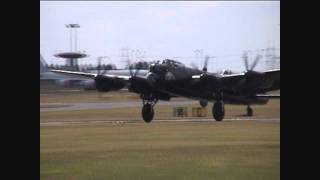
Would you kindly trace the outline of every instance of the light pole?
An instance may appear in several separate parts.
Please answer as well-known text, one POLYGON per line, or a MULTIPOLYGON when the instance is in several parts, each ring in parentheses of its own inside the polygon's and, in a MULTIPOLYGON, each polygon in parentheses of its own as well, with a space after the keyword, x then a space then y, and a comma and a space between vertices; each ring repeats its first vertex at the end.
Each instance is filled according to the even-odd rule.
POLYGON ((74 29, 75 42, 74 43, 75 50, 74 50, 76 53, 77 49, 77 28, 80 28, 80 25, 78 24, 66 24, 66 27, 70 29, 70 49, 71 53, 73 51, 72 47, 73 47, 72 43, 73 45, 72 38, 73 38, 72 35, 72 30, 74 29))
MULTIPOLYGON (((80 28, 80 25, 78 24, 66 24, 66 26, 69 30, 70 28, 70 52, 76 52, 77 52, 77 28, 80 28), (73 34, 73 29, 74 31, 74 37, 75 35, 74 40, 75 40, 74 45, 74 51, 73 50, 73 41, 72 43, 73 37, 72 38, 73 34)), ((74 69, 78 70, 78 64, 77 60, 78 59, 70 58, 70 66, 73 67, 77 67, 74 69)))

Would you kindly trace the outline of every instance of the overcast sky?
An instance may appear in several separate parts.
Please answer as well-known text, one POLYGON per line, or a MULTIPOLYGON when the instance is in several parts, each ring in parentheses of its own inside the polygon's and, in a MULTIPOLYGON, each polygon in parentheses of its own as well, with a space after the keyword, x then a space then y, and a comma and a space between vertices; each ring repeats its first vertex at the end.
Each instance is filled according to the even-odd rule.
MULTIPOLYGON (((187 1, 183 2, 139 1, 97 2, 81 1, 77 2, 59 1, 55 2, 49 1, 42 1, 40 5, 40 52, 48 63, 64 63, 64 61, 53 57, 54 52, 70 51, 70 34, 64 24, 77 23, 82 27, 78 30, 78 50, 85 50, 90 56, 84 59, 80 60, 80 64, 90 63, 96 64, 98 56, 110 56, 109 62, 114 63, 119 67, 125 65, 121 61, 121 48, 129 48, 134 55, 138 55, 137 50, 144 52, 147 60, 154 60, 173 57, 187 64, 195 60, 195 49, 203 49, 203 55, 218 56, 210 64, 210 69, 219 68, 226 68, 240 70, 244 67, 240 56, 244 50, 262 49, 273 43, 276 48, 280 48, 280 2, 276 1, 226 1, 222 2, 214 1, 187 1)), ((201 66, 201 62, 196 62, 201 66)))

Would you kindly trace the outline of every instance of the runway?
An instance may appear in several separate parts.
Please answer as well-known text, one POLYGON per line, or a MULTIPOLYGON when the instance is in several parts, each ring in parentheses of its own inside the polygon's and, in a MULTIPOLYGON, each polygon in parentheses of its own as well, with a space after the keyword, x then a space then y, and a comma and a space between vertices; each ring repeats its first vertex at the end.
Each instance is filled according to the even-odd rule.
MULTIPOLYGON (((104 109, 121 108, 138 107, 142 107, 142 102, 140 101, 127 101, 125 102, 118 102, 98 103, 41 103, 40 106, 40 112, 59 111, 82 110, 87 109, 104 109)), ((173 101, 159 101, 156 106, 163 106, 172 105, 170 106, 187 105, 198 104, 198 101, 190 100, 177 100, 173 101)))
MULTIPOLYGON (((140 115, 140 111, 132 114, 123 116, 118 114, 114 115, 112 112, 118 108, 124 108, 121 112, 126 113, 126 108, 138 107, 142 108, 142 102, 137 100, 130 100, 128 101, 89 103, 40 103, 40 112, 46 115, 39 124, 42 126, 53 126, 76 125, 120 125, 137 123, 145 124, 140 115), (97 114, 88 114, 80 112, 71 112, 78 110, 96 110, 98 109, 109 109, 109 111, 98 111, 97 114), (45 113, 55 112, 54 117, 45 113), (70 115, 64 113, 70 110, 70 115)), ((244 115, 243 112, 242 107, 231 107, 227 112, 236 112, 230 114, 221 122, 217 122, 212 118, 210 110, 208 117, 195 117, 191 116, 185 117, 175 117, 171 116, 171 109, 169 113, 164 111, 165 115, 156 116, 154 120, 148 124, 161 123, 173 123, 177 122, 196 123, 220 123, 234 121, 280 121, 280 117, 276 114, 271 116, 268 113, 275 113, 274 109, 273 107, 277 108, 277 106, 268 104, 267 106, 262 106, 255 109, 255 116, 249 117, 244 115), (268 108, 268 106, 273 108, 268 108), (265 112, 268 112, 266 115, 265 112)), ((180 106, 195 105, 199 107, 199 102, 195 100, 183 99, 175 99, 171 101, 159 101, 156 106, 161 109, 169 107, 180 106)))
MULTIPOLYGON (((140 120, 95 120, 89 121, 91 120, 85 121, 69 121, 49 122, 41 122, 40 125, 43 126, 55 126, 74 125, 88 125, 93 124, 91 125, 98 124, 104 124, 119 125, 135 123, 145 123, 142 119, 140 120)), ((150 124, 157 123, 161 123, 165 122, 167 123, 184 122, 188 122, 193 123, 191 122, 201 123, 205 122, 220 123, 227 121, 276 121, 280 121, 280 119, 278 118, 227 118, 222 121, 223 122, 218 122, 213 119, 206 119, 157 119, 153 120, 150 124)))

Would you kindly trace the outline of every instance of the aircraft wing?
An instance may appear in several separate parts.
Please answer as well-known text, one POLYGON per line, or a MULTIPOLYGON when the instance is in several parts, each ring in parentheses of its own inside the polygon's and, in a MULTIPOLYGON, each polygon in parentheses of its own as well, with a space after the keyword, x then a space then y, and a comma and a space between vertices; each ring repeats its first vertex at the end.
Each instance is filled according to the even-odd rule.
POLYGON ((122 75, 108 74, 98 75, 94 73, 75 72, 71 71, 57 70, 52 70, 52 72, 66 74, 79 77, 85 77, 94 78, 95 80, 97 90, 100 91, 106 92, 119 90, 124 88, 128 88, 129 91, 134 92, 140 94, 147 94, 151 92, 160 99, 165 100, 169 100, 172 95, 170 95, 166 92, 161 91, 155 87, 154 86, 151 82, 147 80, 146 76, 136 75, 131 76, 129 75, 122 75))
POLYGON ((276 90, 280 89, 280 69, 271 70, 262 72, 251 71, 246 73, 231 74, 227 75, 208 74, 196 75, 192 76, 193 79, 198 79, 202 82, 206 83, 212 88, 220 88, 229 91, 248 91, 256 93, 264 93, 269 91, 276 90))
POLYGON ((73 76, 83 77, 92 78, 96 77, 98 75, 96 74, 89 73, 79 72, 72 71, 58 70, 49 70, 52 72, 62 74, 73 76))
MULTIPOLYGON (((94 78, 98 76, 99 75, 95 73, 91 73, 79 72, 73 71, 57 70, 51 70, 51 72, 59 73, 68 75, 72 76, 85 77, 90 78, 94 78)), ((108 74, 105 74, 101 75, 101 76, 109 78, 120 79, 125 80, 129 80, 131 76, 123 75, 116 75, 108 74)))
POLYGON ((253 71, 248 73, 243 73, 227 75, 221 75, 223 76, 219 78, 219 80, 224 88, 228 89, 232 89, 236 88, 245 89, 251 89, 249 88, 255 89, 256 94, 257 93, 262 93, 274 90, 276 90, 280 89, 280 69, 276 69, 274 70, 270 70, 262 72, 257 72, 253 71))
POLYGON ((258 94, 254 96, 257 97, 261 97, 271 99, 280 99, 280 94, 258 94))
MULTIPOLYGON (((280 80, 280 69, 276 69, 274 70, 270 70, 262 72, 261 73, 266 75, 266 77, 268 77, 279 78, 280 80)), ((245 73, 238 73, 238 74, 222 75, 222 78, 225 79, 236 79, 243 78, 245 75, 245 73)))
POLYGON ((103 74, 99 75, 95 73, 89 73, 72 71, 58 70, 51 70, 51 72, 63 74, 73 76, 79 77, 96 78, 94 79, 98 82, 95 82, 102 85, 108 85, 112 86, 112 84, 116 84, 119 83, 124 85, 124 86, 128 84, 128 83, 135 84, 135 88, 144 89, 151 88, 151 86, 149 82, 147 81, 145 77, 141 76, 120 75, 110 74, 103 74))

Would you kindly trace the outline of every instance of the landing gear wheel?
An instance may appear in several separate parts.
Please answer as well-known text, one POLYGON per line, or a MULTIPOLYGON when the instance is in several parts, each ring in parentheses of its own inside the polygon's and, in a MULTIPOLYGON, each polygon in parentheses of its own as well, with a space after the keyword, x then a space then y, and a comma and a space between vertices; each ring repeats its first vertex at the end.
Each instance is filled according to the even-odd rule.
POLYGON ((249 106, 247 106, 247 116, 253 116, 253 111, 251 107, 249 106))
POLYGON ((219 102, 215 102, 213 108, 212 107, 212 112, 213 116, 216 121, 222 121, 224 117, 224 111, 225 113, 224 107, 224 103, 221 101, 217 101, 219 102))
POLYGON ((145 104, 144 106, 143 104, 142 112, 142 116, 145 122, 147 123, 151 122, 154 116, 154 110, 152 105, 150 104, 145 104))

